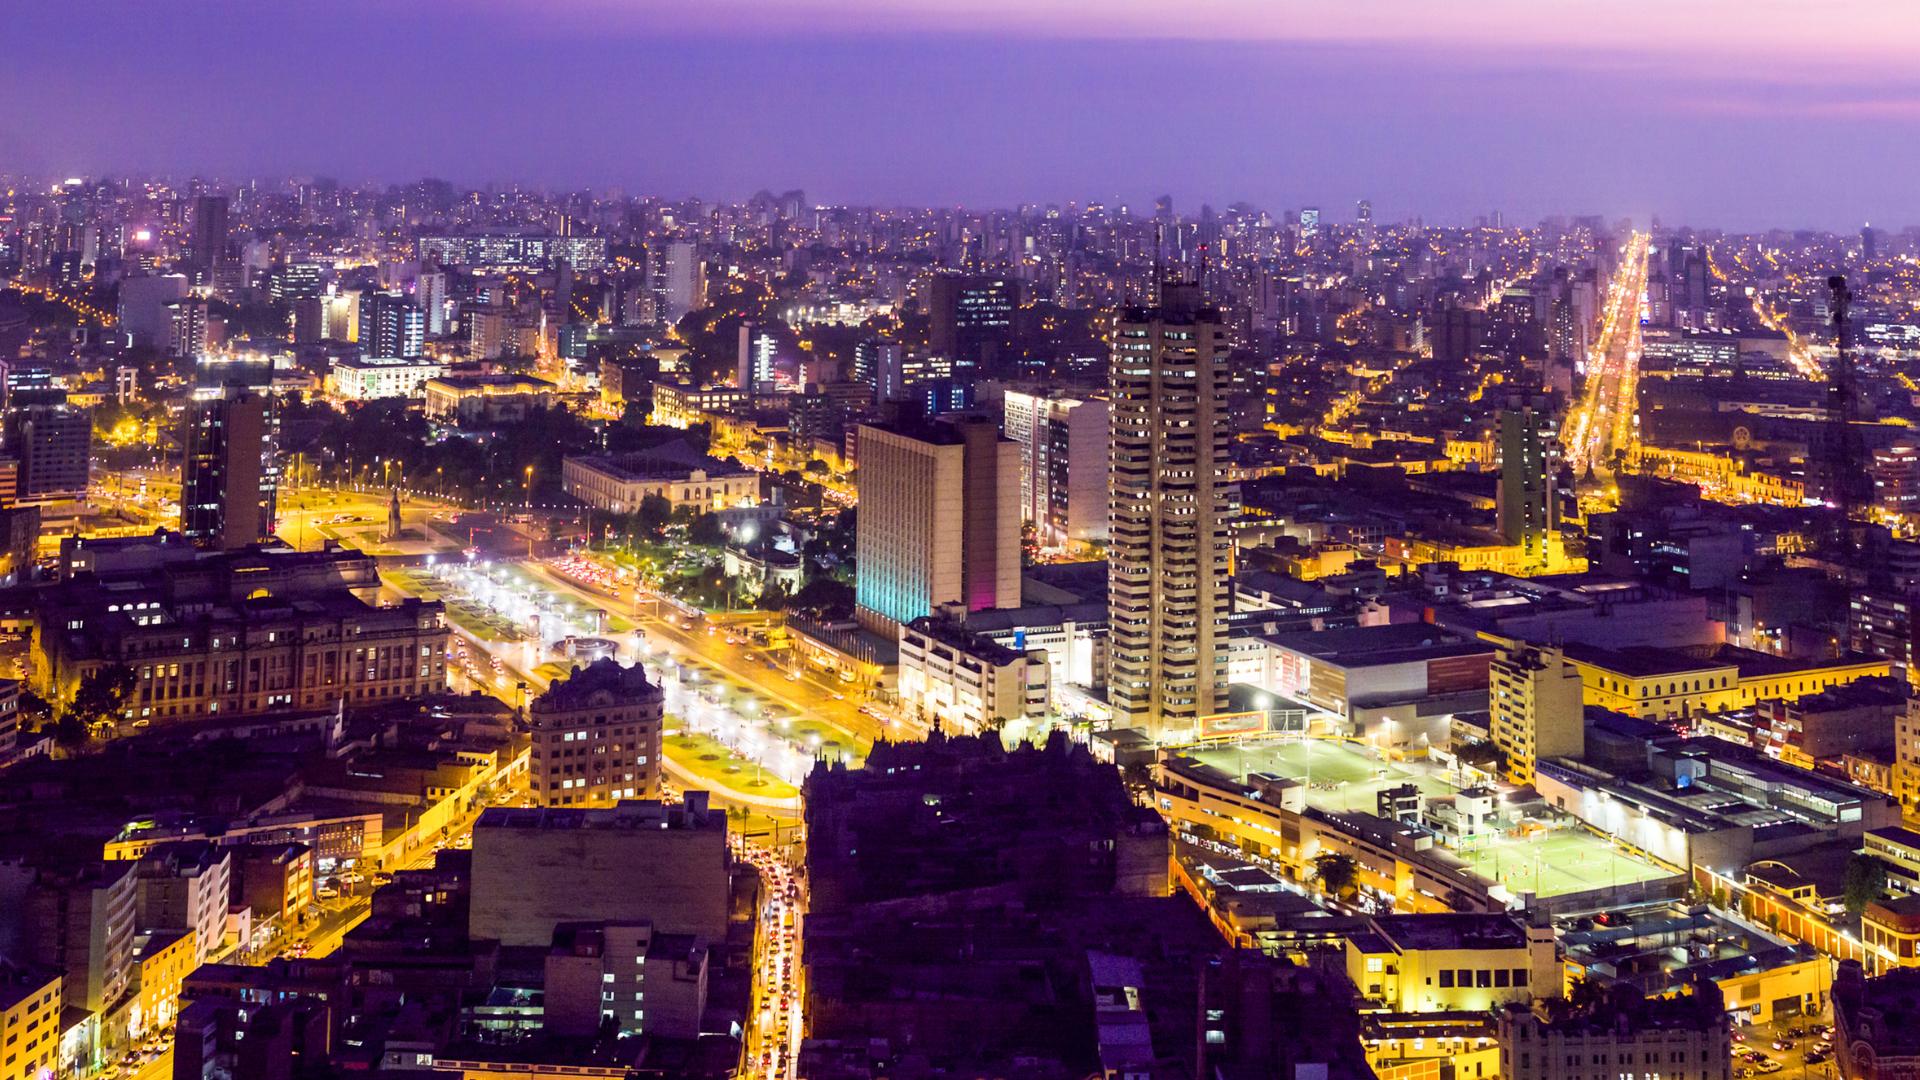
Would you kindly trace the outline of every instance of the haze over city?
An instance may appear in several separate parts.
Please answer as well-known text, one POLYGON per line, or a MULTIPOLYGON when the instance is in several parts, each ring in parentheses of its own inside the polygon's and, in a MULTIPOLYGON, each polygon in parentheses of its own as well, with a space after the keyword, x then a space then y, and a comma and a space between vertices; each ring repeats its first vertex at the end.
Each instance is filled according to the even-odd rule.
POLYGON ((1920 105, 1920 7, 1764 0, 303 0, 0 2, 0 1080, 1885 1080, 1920 1077, 1920 105))
POLYGON ((1735 228, 1898 224, 1913 216, 1911 176, 1920 161, 1920 78, 1904 60, 1920 48, 1920 17, 1903 3, 1489 3, 1470 8, 1392 0, 1353 4, 1208 1, 1171 10, 1145 3, 629 3, 616 0, 275 4, 15 3, 0 13, 0 41, 14 43, 0 77, 0 97, 22 106, 0 119, 0 154, 34 172, 209 172, 230 176, 312 174, 395 181, 426 173, 483 182, 620 188, 637 193, 742 197, 761 187, 802 186, 831 202, 988 207, 1088 199, 1141 202, 1167 191, 1189 204, 1340 205, 1370 197, 1383 215, 1459 223, 1496 208, 1519 218, 1591 211, 1735 228))

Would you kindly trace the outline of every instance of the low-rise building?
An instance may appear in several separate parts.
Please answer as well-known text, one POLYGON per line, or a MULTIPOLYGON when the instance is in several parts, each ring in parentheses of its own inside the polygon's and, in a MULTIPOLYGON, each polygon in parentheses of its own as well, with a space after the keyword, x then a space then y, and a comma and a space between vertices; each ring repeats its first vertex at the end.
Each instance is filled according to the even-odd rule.
POLYGON ((595 455, 565 457, 562 468, 562 490, 592 507, 618 513, 633 513, 649 495, 666 499, 674 509, 707 512, 758 504, 760 483, 758 474, 713 460, 702 468, 643 454, 611 456, 595 455))
POLYGON ((1711 983, 1702 983, 1683 995, 1645 999, 1629 988, 1620 988, 1607 1000, 1576 1012, 1523 1003, 1512 1003, 1498 1012, 1501 1080, 1617 1080, 1626 1075, 1659 1076, 1665 1080, 1727 1080, 1731 1075, 1731 1025, 1719 992, 1711 983))
POLYGON ((622 1035, 642 1033, 664 1038, 693 1039, 700 1034, 708 987, 708 942, 695 935, 658 933, 650 922, 562 923, 555 928, 553 944, 544 961, 543 1028, 551 1036, 590 1036, 610 1028, 622 1035))
POLYGON ((1550 927, 1532 927, 1505 913, 1437 913, 1375 917, 1368 932, 1349 937, 1346 947, 1346 975, 1365 998, 1388 1011, 1409 1012, 1479 1010, 1563 996, 1562 978, 1555 957, 1554 934, 1550 927))
POLYGON ((20 965, 0 961, 0 1039, 4 1039, 4 1046, 0 1046, 0 1080, 37 1080, 52 1073, 57 1065, 62 1013, 62 978, 59 972, 50 968, 20 965))
POLYGON ((337 548, 312 553, 256 547, 233 552, 184 553, 184 559, 161 559, 161 549, 186 547, 178 536, 138 538, 137 546, 154 551, 154 558, 95 563, 93 574, 77 574, 38 595, 33 647, 35 679, 49 700, 67 700, 92 672, 124 667, 135 675, 122 718, 128 724, 347 705, 360 706, 445 690, 448 631, 442 603, 413 600, 378 608, 356 593, 379 588, 374 557, 337 548))
POLYGON ((1849 1080, 1920 1075, 1920 970, 1904 967, 1870 980, 1859 962, 1845 959, 1837 967, 1834 977, 1834 1053, 1839 1075, 1849 1080))
POLYGON ((446 373, 446 363, 427 356, 401 357, 354 357, 335 357, 326 380, 326 392, 333 398, 344 401, 365 401, 390 398, 414 398, 422 396, 426 383, 446 373))
POLYGON ((523 419, 532 409, 553 407, 557 390, 553 383, 532 376, 504 374, 500 375, 443 375, 429 379, 422 386, 424 414, 430 419, 461 423, 483 422, 494 423, 523 419))
POLYGON ((129 1035, 137 1037, 172 1023, 178 1013, 181 990, 185 977, 198 967, 195 956, 201 949, 192 930, 143 930, 134 937, 134 1004, 128 1020, 129 1035))
POLYGON ((1011 721, 1044 719, 1049 710, 1051 670, 1045 650, 1013 650, 965 629, 964 612, 957 604, 938 615, 919 618, 900 628, 898 693, 904 707, 929 722, 939 721, 947 731, 970 734, 993 729, 1011 721))

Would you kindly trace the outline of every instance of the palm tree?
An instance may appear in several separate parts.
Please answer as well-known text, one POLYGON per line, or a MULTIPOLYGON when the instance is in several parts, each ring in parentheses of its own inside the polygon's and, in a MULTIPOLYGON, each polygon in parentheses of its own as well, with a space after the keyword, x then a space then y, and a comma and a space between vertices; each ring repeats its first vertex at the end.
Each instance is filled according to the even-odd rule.
POLYGON ((1326 893, 1340 899, 1349 898, 1358 891, 1358 867, 1352 856, 1339 852, 1326 852, 1314 857, 1314 878, 1326 893))

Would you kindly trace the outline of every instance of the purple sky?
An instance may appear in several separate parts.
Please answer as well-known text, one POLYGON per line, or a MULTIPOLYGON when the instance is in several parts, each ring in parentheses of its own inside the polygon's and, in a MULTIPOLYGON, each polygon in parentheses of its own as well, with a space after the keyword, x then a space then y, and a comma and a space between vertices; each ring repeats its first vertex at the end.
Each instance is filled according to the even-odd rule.
POLYGON ((1479 0, 1467 5, 1411 0, 541 0, 4 0, 0 15, 0 172, 198 171, 225 176, 324 172, 349 180, 442 176, 729 197, 802 186, 818 201, 991 205, 1097 198, 1142 203, 1169 191, 1183 208, 1245 199, 1274 210, 1318 204, 1340 220, 1365 196, 1382 216, 1456 221, 1497 208, 1522 221, 1553 211, 1623 213, 1725 227, 1920 225, 1920 4, 1910 0, 1479 0))

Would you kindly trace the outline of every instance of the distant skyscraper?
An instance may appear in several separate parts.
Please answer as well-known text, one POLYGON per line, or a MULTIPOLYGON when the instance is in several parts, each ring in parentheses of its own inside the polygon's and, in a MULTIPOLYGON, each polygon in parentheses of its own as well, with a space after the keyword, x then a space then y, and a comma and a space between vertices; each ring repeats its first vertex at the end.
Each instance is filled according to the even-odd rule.
POLYGON ((208 302, 195 296, 169 302, 166 306, 169 321, 166 348, 168 354, 197 361, 208 353, 217 338, 212 329, 212 320, 208 302))
POLYGON ((696 244, 688 241, 673 241, 663 245, 655 261, 654 278, 657 314, 661 321, 670 325, 676 323, 688 313, 705 306, 705 267, 696 244))
POLYGON ((394 294, 369 292, 361 295, 359 305, 358 342, 364 356, 378 358, 412 358, 422 355, 426 331, 426 313, 405 298, 394 294))
POLYGON ((90 479, 91 420, 87 413, 64 404, 47 403, 8 407, 4 420, 5 451, 19 462, 17 488, 20 499, 28 501, 50 501, 84 496, 90 479))
POLYGON ((1109 693, 1116 727, 1143 728, 1152 738, 1192 736, 1201 718, 1216 712, 1226 699, 1230 545, 1227 528, 1233 500, 1227 474, 1230 432, 1226 329, 1218 311, 1203 306, 1197 284, 1164 284, 1159 307, 1126 309, 1116 327, 1110 369, 1111 442, 1109 569, 1110 596, 1109 693))
POLYGON ((998 425, 986 419, 903 426, 862 425, 858 430, 860 512, 856 523, 856 613, 863 626, 885 634, 946 604, 961 603, 971 610, 1020 606, 1019 448, 999 436, 998 425))
POLYGON ((1371 225, 1373 221, 1373 208, 1370 200, 1363 199, 1358 201, 1356 212, 1356 222, 1364 226, 1371 225))
POLYGON ((1007 278, 980 275, 940 274, 932 279, 929 294, 929 349, 933 354, 954 360, 990 366, 1011 338, 1013 317, 1018 304, 1017 283, 1007 278))
POLYGON ((740 388, 749 392, 770 387, 774 380, 774 367, 777 339, 772 333, 750 321, 742 321, 738 332, 736 383, 740 388))
POLYGON ((183 439, 184 456, 181 499, 182 531, 191 543, 204 548, 231 550, 264 540, 273 533, 278 475, 274 460, 276 420, 270 398, 244 385, 201 390, 188 408, 183 439))
POLYGON ((1507 543, 1523 546, 1528 563, 1545 564, 1549 533, 1558 526, 1556 480, 1558 461, 1551 416, 1529 407, 1499 411, 1496 419, 1502 470, 1496 496, 1498 529, 1507 543))
POLYGON ((173 301, 183 299, 189 290, 189 282, 183 274, 159 276, 138 276, 124 279, 120 285, 116 311, 120 328, 134 346, 166 347, 170 332, 170 316, 166 305, 173 301))
POLYGON ((424 270, 417 276, 414 300, 425 316, 425 336, 438 339, 447 333, 448 276, 443 270, 424 270))
POLYGON ((1877 256, 1877 233, 1870 225, 1864 225, 1861 230, 1860 235, 1863 260, 1874 260, 1877 256))
POLYGON ((1320 227, 1320 210, 1316 207, 1309 207, 1302 210, 1300 217, 1300 231, 1303 238, 1311 238, 1318 235, 1320 227))
POLYGON ((1020 486, 1022 519, 1035 527, 1042 545, 1058 548, 1070 540, 1103 541, 1108 535, 1109 412, 1107 402, 1008 390, 1004 399, 1004 435, 1020 447, 1020 486))
POLYGON ((195 265, 210 274, 227 262, 228 220, 228 199, 223 196, 202 195, 195 200, 192 227, 191 251, 195 265))

